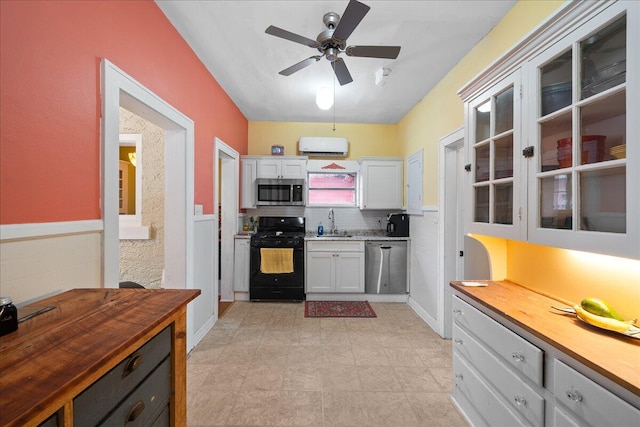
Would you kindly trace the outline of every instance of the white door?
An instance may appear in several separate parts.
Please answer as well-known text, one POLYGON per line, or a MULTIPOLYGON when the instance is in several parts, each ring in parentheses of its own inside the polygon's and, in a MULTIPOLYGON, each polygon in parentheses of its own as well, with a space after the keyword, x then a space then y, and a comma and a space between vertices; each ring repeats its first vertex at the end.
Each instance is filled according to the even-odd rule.
POLYGON ((462 201, 462 196, 464 185, 464 128, 459 129, 440 139, 440 146, 439 161, 440 165, 439 208, 439 283, 438 300, 438 332, 442 337, 450 338, 452 333, 451 304, 452 295, 450 281, 461 279, 463 274, 463 218, 464 203, 462 201))

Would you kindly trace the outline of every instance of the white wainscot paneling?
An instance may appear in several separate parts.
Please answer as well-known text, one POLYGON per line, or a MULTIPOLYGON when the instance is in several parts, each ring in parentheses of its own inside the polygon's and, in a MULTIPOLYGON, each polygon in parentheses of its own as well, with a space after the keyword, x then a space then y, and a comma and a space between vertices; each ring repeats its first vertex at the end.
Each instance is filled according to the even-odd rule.
POLYGON ((438 309, 438 286, 437 279, 438 265, 437 261, 438 249, 438 213, 436 209, 425 211, 422 216, 412 215, 410 224, 411 246, 411 284, 409 304, 433 329, 437 331, 438 309))
POLYGON ((410 221, 411 251, 410 293, 409 304, 434 330, 438 331, 438 317, 437 254, 438 226, 437 222, 438 214, 436 210, 424 211, 423 216, 412 216, 410 221))
MULTIPOLYGON (((1 241, 0 246, 1 259, 0 272, 0 295, 11 297, 15 304, 22 304, 34 301, 47 296, 75 288, 97 288, 101 286, 101 231, 95 231, 73 234, 51 235, 37 237, 33 236, 1 241)), ((73 229, 72 222, 69 229, 73 229)))

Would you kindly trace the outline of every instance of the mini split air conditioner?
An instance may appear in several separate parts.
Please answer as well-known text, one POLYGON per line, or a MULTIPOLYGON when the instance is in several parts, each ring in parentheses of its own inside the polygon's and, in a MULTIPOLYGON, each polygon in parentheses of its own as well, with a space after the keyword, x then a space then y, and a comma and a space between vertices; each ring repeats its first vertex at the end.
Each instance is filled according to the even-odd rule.
POLYGON ((346 157, 348 152, 348 141, 346 138, 326 137, 299 137, 298 149, 301 154, 311 156, 334 157, 346 157))

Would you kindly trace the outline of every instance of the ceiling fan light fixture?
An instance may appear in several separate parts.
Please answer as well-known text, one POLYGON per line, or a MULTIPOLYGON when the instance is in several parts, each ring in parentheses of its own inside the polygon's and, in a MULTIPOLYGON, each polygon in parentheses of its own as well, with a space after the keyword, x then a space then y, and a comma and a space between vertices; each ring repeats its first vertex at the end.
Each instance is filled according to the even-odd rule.
POLYGON ((333 92, 331 88, 324 86, 319 88, 316 94, 316 103, 319 108, 323 110, 326 110, 330 109, 334 102, 333 92))

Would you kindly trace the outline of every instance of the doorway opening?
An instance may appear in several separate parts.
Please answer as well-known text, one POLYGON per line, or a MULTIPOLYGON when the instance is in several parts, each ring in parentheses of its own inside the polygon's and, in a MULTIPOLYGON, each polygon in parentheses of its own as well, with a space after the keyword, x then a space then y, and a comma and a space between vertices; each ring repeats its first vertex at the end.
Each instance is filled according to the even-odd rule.
MULTIPOLYGON (((119 286, 119 207, 118 188, 119 154, 119 113, 121 107, 139 116, 161 128, 164 134, 164 166, 165 170, 164 195, 164 222, 165 226, 163 287, 181 289, 194 287, 194 271, 201 267, 193 259, 194 235, 193 224, 194 188, 194 122, 107 60, 102 59, 102 151, 101 156, 102 184, 103 252, 102 275, 103 286, 114 288, 119 286)), ((189 304, 187 312, 187 352, 195 345, 194 336, 203 335, 201 330, 209 327, 214 314, 213 303, 199 297, 189 304)))

